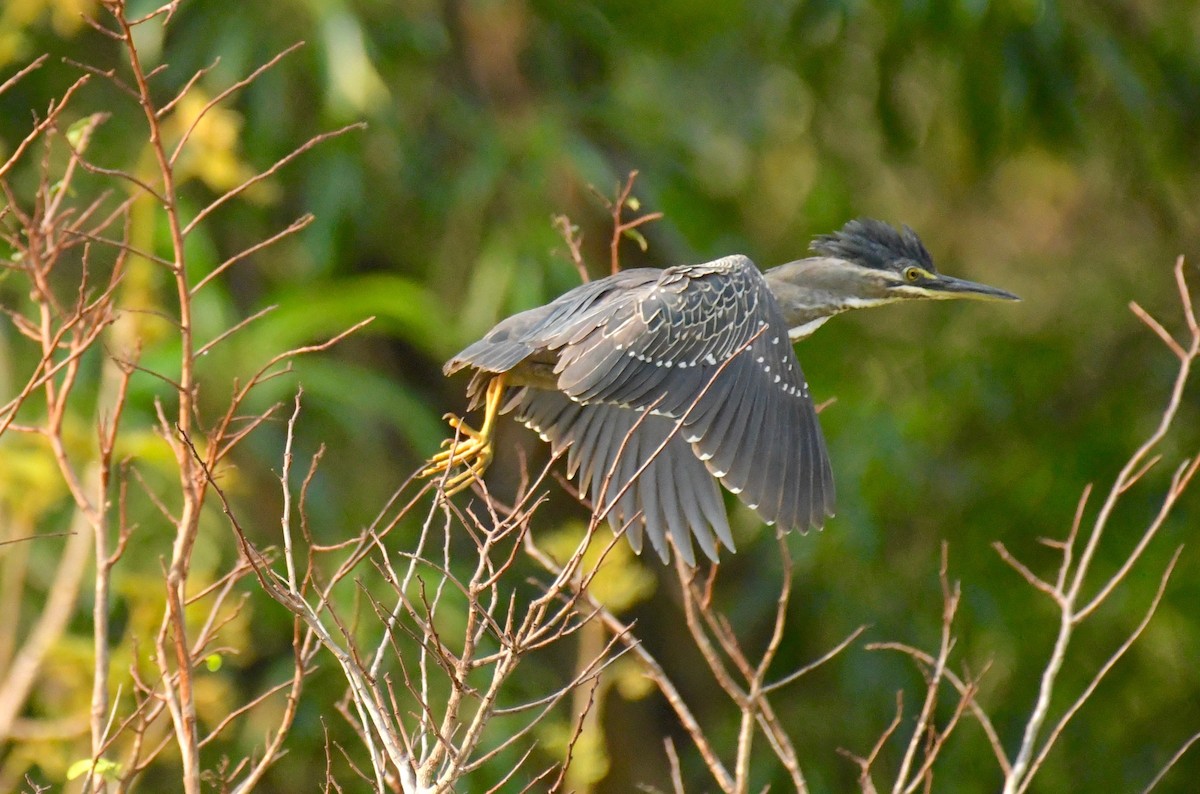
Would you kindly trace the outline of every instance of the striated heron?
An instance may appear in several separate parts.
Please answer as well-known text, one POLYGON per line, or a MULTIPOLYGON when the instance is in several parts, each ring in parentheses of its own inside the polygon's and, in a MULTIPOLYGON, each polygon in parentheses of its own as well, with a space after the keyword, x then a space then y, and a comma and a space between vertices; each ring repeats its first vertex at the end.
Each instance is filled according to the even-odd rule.
POLYGON ((431 459, 422 476, 444 475, 447 494, 469 486, 490 464, 496 415, 510 411, 548 442, 555 457, 566 451, 568 477, 579 477, 580 489, 640 553, 645 536, 665 563, 669 559, 668 534, 685 562, 694 566, 693 537, 708 557, 716 561, 719 544, 735 549, 717 480, 767 522, 785 530, 819 528, 834 511, 834 484, 825 445, 809 392, 791 343, 809 335, 834 314, 908 300, 949 299, 1018 300, 1007 291, 937 273, 926 247, 909 227, 898 230, 879 220, 859 219, 812 241, 813 256, 760 272, 746 256, 732 255, 704 264, 628 270, 579 286, 549 304, 509 317, 445 364, 447 376, 469 366, 476 371, 468 389, 474 407, 484 402, 484 424, 476 431, 451 414, 446 417, 461 437, 431 459))

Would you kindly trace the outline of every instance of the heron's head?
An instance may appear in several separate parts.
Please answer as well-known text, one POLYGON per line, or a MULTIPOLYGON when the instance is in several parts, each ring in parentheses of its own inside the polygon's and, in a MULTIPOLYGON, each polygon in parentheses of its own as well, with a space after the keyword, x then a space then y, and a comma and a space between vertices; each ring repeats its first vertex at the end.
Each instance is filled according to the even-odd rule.
POLYGON ((815 238, 810 247, 815 256, 767 270, 765 276, 796 339, 808 335, 828 317, 850 309, 863 308, 910 300, 972 299, 1005 301, 1020 300, 1017 296, 997 288, 938 273, 927 250, 915 232, 906 226, 899 230, 884 222, 872 219, 857 219, 849 222, 839 231, 815 238))

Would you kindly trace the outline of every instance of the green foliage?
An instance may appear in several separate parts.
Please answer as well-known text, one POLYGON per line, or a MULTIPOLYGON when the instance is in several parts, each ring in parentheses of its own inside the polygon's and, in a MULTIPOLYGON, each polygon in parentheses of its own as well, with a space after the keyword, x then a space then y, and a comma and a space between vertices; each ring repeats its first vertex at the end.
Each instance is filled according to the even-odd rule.
POLYGON ((82 759, 71 764, 66 775, 67 780, 74 780, 94 771, 110 781, 116 781, 121 771, 121 765, 106 759, 101 759, 93 764, 92 759, 82 759))

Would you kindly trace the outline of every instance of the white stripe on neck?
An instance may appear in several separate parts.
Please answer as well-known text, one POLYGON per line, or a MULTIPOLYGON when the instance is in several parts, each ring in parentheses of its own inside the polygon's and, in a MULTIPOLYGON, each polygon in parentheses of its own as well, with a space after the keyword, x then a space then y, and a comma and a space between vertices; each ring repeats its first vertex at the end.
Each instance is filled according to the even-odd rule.
POLYGON ((829 320, 832 315, 827 315, 810 321, 801 325, 789 329, 788 335, 790 341, 794 342, 807 337, 817 330, 819 327, 829 320))

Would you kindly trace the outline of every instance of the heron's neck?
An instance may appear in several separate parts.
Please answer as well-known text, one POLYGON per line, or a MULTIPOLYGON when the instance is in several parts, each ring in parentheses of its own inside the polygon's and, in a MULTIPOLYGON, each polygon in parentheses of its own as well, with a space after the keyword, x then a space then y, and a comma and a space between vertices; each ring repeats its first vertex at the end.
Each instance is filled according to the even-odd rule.
POLYGON ((789 328, 789 337, 793 342, 807 337, 831 317, 852 309, 873 307, 892 301, 884 295, 869 297, 847 295, 837 268, 832 266, 833 260, 823 257, 813 257, 772 268, 764 272, 764 277, 775 298, 783 317, 789 328))
POLYGON ((830 318, 853 307, 833 300, 831 295, 817 283, 804 278, 803 261, 788 264, 765 271, 764 275, 789 329, 789 338, 794 342, 809 336, 830 318))

